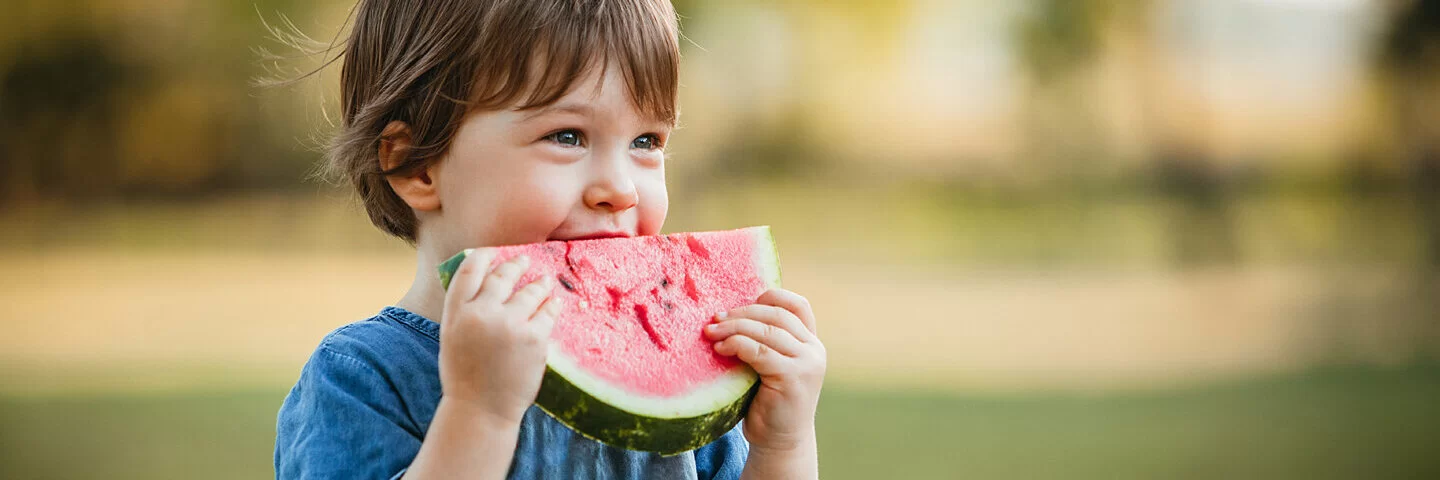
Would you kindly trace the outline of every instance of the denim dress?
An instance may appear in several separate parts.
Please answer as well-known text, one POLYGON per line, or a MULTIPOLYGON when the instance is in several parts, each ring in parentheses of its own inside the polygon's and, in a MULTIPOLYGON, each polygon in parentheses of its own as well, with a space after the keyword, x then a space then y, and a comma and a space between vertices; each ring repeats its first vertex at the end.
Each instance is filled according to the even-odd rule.
MULTIPOLYGON (((418 452, 442 395, 438 372, 439 324, 399 307, 385 307, 377 316, 342 327, 327 335, 305 365, 298 381, 279 408, 274 462, 277 479, 391 479, 401 477, 418 452)), ((533 405, 523 417, 508 479, 739 479, 749 448, 738 426, 717 440, 693 451, 667 457, 608 446, 579 435, 533 405)))

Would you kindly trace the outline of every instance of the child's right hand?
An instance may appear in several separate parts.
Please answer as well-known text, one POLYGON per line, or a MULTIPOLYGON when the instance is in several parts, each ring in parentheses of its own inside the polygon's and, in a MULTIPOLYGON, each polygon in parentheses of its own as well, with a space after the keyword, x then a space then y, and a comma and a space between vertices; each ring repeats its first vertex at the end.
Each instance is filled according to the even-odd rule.
POLYGON ((443 398, 478 407, 482 413, 495 415, 501 420, 518 422, 537 395, 545 369, 549 335, 561 307, 560 298, 551 296, 554 281, 546 276, 515 292, 516 282, 529 266, 529 259, 521 255, 489 270, 497 251, 488 249, 475 249, 459 266, 446 293, 440 331, 439 369, 443 398))

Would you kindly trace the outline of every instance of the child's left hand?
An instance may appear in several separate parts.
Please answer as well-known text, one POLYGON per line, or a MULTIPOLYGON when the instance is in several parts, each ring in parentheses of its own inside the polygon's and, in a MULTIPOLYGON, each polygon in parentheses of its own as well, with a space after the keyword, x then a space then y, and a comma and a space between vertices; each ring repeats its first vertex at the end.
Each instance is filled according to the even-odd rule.
POLYGON ((761 376, 761 386, 753 400, 744 423, 744 433, 753 449, 774 452, 787 452, 804 448, 813 449, 815 413, 826 368, 826 351, 816 334, 816 322, 809 303, 804 297, 783 289, 774 289, 766 292, 752 305, 736 308, 716 316, 718 322, 706 326, 705 333, 714 342, 716 353, 736 357, 750 365, 761 376))

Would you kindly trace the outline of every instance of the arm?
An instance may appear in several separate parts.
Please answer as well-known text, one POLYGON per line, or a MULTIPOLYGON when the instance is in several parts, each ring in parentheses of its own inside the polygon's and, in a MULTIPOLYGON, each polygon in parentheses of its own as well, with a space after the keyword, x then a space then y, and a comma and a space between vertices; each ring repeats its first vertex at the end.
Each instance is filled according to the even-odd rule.
POLYGON ((744 434, 752 446, 741 478, 748 480, 818 478, 818 448, 815 436, 815 415, 826 364, 826 353, 816 334, 816 324, 807 299, 788 291, 777 289, 764 293, 754 304, 717 315, 718 322, 706 327, 706 333, 715 343, 716 353, 736 357, 750 365, 761 376, 761 384, 744 422, 744 434))
POLYGON ((812 432, 808 440, 790 450, 775 450, 760 448, 752 448, 741 478, 745 480, 819 478, 818 469, 818 449, 812 432))
POLYGON ((421 448, 405 475, 406 479, 474 477, 479 478, 504 478, 515 450, 520 421, 495 416, 487 411, 483 406, 443 397, 421 448))
POLYGON ((440 370, 442 397, 425 439, 404 477, 410 479, 449 478, 504 478, 509 470, 524 412, 534 400, 543 377, 549 332, 560 309, 559 299, 548 296, 553 287, 548 277, 515 291, 516 282, 529 264, 525 256, 510 260, 485 274, 496 253, 490 249, 480 249, 467 256, 450 282, 441 323, 440 370))

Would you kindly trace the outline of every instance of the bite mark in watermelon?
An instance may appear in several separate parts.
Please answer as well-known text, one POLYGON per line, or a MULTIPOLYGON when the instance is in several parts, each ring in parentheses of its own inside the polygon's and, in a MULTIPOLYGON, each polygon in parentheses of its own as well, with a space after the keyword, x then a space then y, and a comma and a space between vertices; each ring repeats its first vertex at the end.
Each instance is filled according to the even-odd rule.
MULTIPOLYGON (((551 292, 565 301, 553 331, 545 374, 536 402, 545 412, 585 436, 614 446, 669 455, 691 450, 714 441, 741 421, 758 384, 756 373, 740 361, 716 354, 702 330, 715 313, 752 303, 766 290, 781 286, 778 258, 768 226, 725 231, 545 243, 500 247, 492 266, 522 254, 530 256, 531 266, 516 288, 544 276, 552 276, 560 287, 551 292)), ((443 285, 448 288, 451 277, 471 250, 466 250, 438 266, 443 285)))

